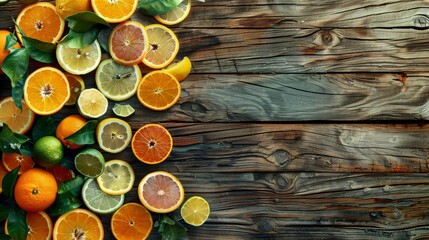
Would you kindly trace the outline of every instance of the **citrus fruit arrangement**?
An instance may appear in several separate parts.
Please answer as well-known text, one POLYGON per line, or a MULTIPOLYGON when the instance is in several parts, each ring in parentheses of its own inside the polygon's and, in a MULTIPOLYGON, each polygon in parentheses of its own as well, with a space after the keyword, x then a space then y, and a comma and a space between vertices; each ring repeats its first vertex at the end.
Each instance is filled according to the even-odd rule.
POLYGON ((186 192, 179 178, 168 172, 160 170, 148 173, 140 178, 133 167, 137 164, 155 165, 168 160, 173 148, 173 137, 167 128, 157 123, 147 123, 133 131, 126 118, 132 118, 136 110, 129 104, 123 102, 133 97, 150 111, 165 111, 172 107, 181 99, 181 82, 187 78, 193 68, 189 57, 175 59, 180 50, 179 40, 173 30, 168 27, 184 21, 191 11, 191 0, 125 0, 115 1, 93 0, 56 0, 55 3, 32 1, 25 6, 15 19, 15 31, 0 30, 0 74, 4 74, 11 80, 12 94, 0 101, 0 149, 2 153, 0 168, 0 192, 5 202, 0 202, 0 219, 5 221, 5 232, 11 239, 104 239, 106 230, 100 219, 100 215, 110 215, 110 231, 116 239, 146 239, 156 227, 162 239, 180 239, 187 231, 180 221, 193 226, 200 226, 209 219, 210 209, 208 202, 200 196, 185 197, 186 192), (146 17, 155 19, 160 23, 146 25, 130 19, 136 11, 141 11, 146 17), (104 159, 129 150, 135 158, 131 159, 104 159), (126 195, 134 191, 135 199, 127 200, 126 195), (40 62, 37 69, 30 66, 34 61, 40 62), (115 117, 106 116, 110 108, 115 117), (166 231, 167 226, 176 230, 166 231), (60 111, 64 108, 73 109, 68 111, 60 111))

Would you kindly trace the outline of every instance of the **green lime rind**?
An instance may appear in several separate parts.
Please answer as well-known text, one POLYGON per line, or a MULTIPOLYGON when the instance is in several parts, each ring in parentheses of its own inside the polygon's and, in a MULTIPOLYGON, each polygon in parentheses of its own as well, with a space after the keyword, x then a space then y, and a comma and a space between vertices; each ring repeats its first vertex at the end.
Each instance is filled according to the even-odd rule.
POLYGON ((83 150, 76 155, 74 160, 75 166, 78 172, 87 177, 94 178, 99 176, 104 172, 105 164, 105 160, 101 152, 96 149, 92 148, 88 148, 83 150))
POLYGON ((33 153, 32 157, 35 162, 40 166, 45 167, 52 167, 60 162, 64 155, 64 149, 62 143, 56 137, 50 136, 46 136, 41 138, 36 141, 33 147, 33 153))
POLYGON ((132 115, 135 111, 135 110, 131 105, 127 104, 121 104, 115 103, 115 104, 112 109, 115 115, 119 116, 120 117, 128 117, 132 115))
POLYGON ((104 193, 99 187, 97 183, 94 179, 90 178, 84 184, 82 188, 82 198, 85 205, 92 211, 99 214, 109 214, 114 212, 124 204, 125 195, 114 196, 104 193))

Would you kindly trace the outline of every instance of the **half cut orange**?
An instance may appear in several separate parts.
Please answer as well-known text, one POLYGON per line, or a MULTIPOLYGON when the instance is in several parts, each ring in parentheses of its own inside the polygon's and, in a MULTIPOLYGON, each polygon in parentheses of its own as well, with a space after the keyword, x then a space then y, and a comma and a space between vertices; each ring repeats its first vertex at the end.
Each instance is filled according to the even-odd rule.
POLYGON ((24 8, 19 14, 16 20, 17 25, 16 30, 19 39, 22 43, 22 37, 20 33, 19 28, 21 29, 25 36, 37 39, 41 41, 55 43, 59 41, 64 31, 65 23, 63 19, 57 14, 56 9, 54 5, 48 2, 38 2, 24 8))
POLYGON ((35 71, 27 77, 24 87, 24 99, 30 109, 37 114, 42 115, 48 115, 53 114, 61 110, 64 105, 69 99, 71 94, 68 80, 64 73, 57 69, 52 67, 42 67, 35 71))
POLYGON ((32 112, 24 101, 22 101, 22 110, 16 106, 12 97, 5 97, 0 103, 0 126, 6 123, 12 131, 17 133, 24 134, 31 128, 34 122, 35 115, 33 111, 32 112))
POLYGON ((53 240, 76 239, 104 240, 104 230, 101 221, 97 215, 90 211, 85 209, 74 209, 60 216, 55 223, 53 233, 53 240))
POLYGON ((12 154, 3 153, 2 156, 2 163, 6 169, 7 171, 11 171, 17 167, 20 166, 19 172, 18 173, 19 175, 30 169, 34 167, 35 163, 32 159, 32 157, 30 156, 24 156, 17 153, 10 153, 12 154))
POLYGON ((116 26, 112 31, 109 37, 109 51, 113 59, 118 63, 124 65, 130 66, 138 64, 142 61, 149 47, 148 37, 145 29, 143 25, 137 22, 133 21, 127 21, 123 23, 116 26))
MULTIPOLYGON (((52 239, 52 236, 53 224, 51 219, 47 213, 43 211, 32 213, 27 213, 26 215, 26 219, 27 225, 29 230, 27 236, 26 240, 48 240, 52 239)), ((5 227, 5 233, 8 234, 7 226, 7 222, 6 220, 5 227)))

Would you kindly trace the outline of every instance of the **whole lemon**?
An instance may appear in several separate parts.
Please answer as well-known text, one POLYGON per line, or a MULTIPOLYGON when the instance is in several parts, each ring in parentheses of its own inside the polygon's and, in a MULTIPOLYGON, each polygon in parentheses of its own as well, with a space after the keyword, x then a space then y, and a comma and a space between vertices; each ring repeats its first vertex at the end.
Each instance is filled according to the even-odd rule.
POLYGON ((64 151, 63 146, 60 140, 55 137, 51 136, 45 136, 36 141, 33 147, 33 161, 40 166, 45 167, 51 167, 58 164, 64 156, 64 151))

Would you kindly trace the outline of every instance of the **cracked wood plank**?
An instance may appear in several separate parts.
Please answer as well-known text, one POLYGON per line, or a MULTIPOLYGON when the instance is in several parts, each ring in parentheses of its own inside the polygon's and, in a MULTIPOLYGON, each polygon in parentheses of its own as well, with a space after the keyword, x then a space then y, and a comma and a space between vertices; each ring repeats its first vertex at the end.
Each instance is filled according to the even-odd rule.
MULTIPOLYGON (((170 121, 193 122, 238 122, 261 121, 277 122, 286 121, 308 121, 321 120, 325 121, 390 120, 424 120, 429 119, 429 88, 427 84, 429 77, 428 73, 422 73, 409 75, 397 74, 307 74, 242 75, 230 74, 197 74, 193 73, 186 80, 181 82, 182 88, 182 95, 178 103, 168 110, 161 112, 152 111, 142 106, 135 97, 123 102, 130 104, 136 108, 136 113, 128 120, 133 121, 151 121, 166 122, 170 121)), ((10 85, 5 75, 0 75, 0 89, 5 92, 0 96, 10 96, 10 85)), ((88 87, 95 87, 94 75, 86 75, 85 80, 88 87)), ((65 114, 71 114, 75 113, 75 107, 66 106, 60 113, 65 114)), ((113 114, 110 107, 107 115, 113 114)))

